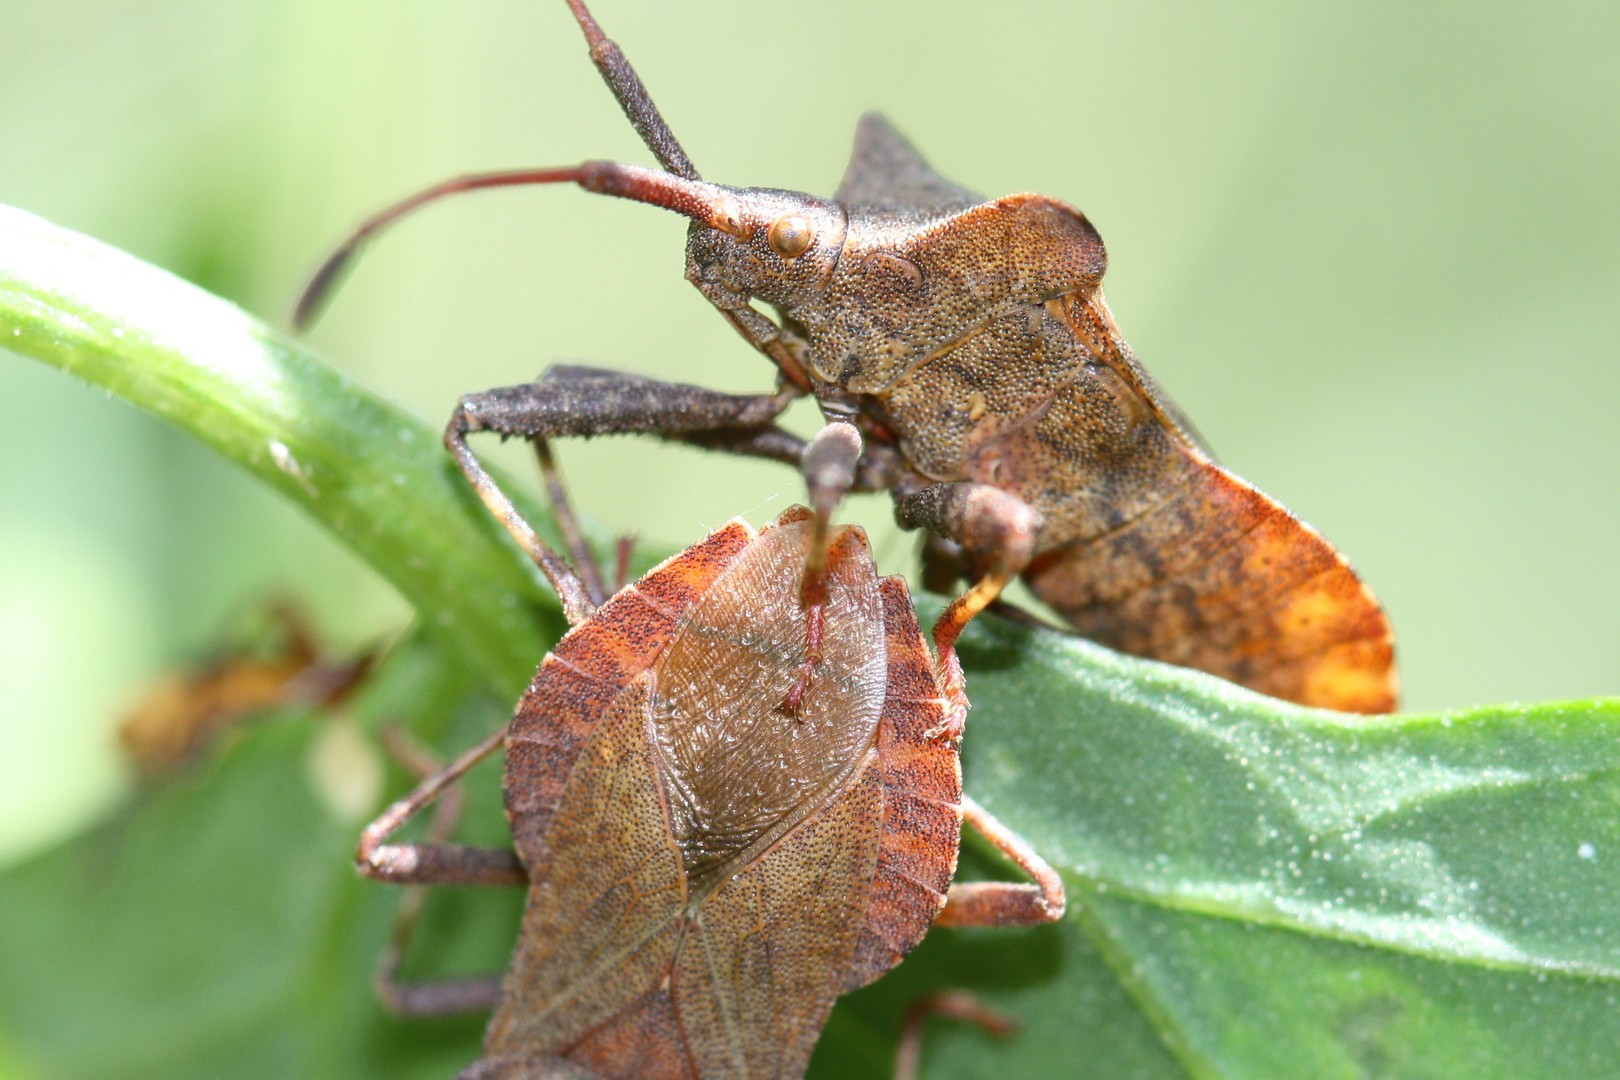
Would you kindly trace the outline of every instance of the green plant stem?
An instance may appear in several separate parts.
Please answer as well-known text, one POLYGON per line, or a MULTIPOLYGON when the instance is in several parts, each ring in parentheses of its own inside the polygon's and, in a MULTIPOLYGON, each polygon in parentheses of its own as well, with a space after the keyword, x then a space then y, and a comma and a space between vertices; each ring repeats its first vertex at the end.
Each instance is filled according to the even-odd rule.
MULTIPOLYGON (((58 367, 184 429, 308 511, 399 590, 450 654, 477 671, 493 690, 514 698, 558 626, 555 601, 472 494, 448 460, 436 431, 317 360, 306 346, 272 330, 237 307, 131 256, 12 208, 0 207, 0 345, 58 367)), ((532 506, 522 507, 533 522, 545 518, 532 506)))

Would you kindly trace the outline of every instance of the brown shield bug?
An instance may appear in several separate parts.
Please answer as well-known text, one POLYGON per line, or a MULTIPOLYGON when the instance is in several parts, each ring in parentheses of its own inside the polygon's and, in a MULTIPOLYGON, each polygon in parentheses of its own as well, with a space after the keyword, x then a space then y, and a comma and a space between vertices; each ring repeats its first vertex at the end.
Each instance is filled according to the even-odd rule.
MULTIPOLYGON (((964 706, 934 665, 901 578, 877 578, 862 531, 828 524, 830 510, 852 479, 861 444, 852 426, 835 423, 808 445, 804 461, 815 510, 791 509, 757 534, 741 521, 728 523, 606 600, 531 533, 459 438, 450 445, 480 494, 556 585, 573 627, 544 660, 509 724, 385 811, 362 835, 357 862, 365 875, 398 884, 526 884, 530 889, 520 938, 505 979, 398 985, 391 978, 401 939, 385 958, 385 996, 403 1012, 440 1012, 491 1005, 483 1057, 464 1076, 799 1077, 836 996, 881 976, 918 942, 931 924, 1028 925, 1057 919, 1065 904, 1060 880, 1025 844, 962 795, 953 720, 964 706), (389 844, 389 834, 504 742, 506 803, 515 852, 443 843, 389 844), (962 822, 970 822, 1037 882, 951 884, 962 822)), ((557 503, 566 534, 577 535, 564 502, 557 503)))
POLYGON ((803 444, 774 423, 791 399, 813 393, 825 417, 855 422, 868 441, 857 487, 892 490, 900 525, 930 531, 925 579, 936 588, 964 575, 975 581, 937 628, 942 661, 950 663, 953 634, 1018 575, 1080 633, 1133 653, 1204 669, 1278 697, 1344 711, 1388 712, 1396 699, 1392 637, 1385 613, 1339 552, 1282 506, 1219 465, 1122 339, 1101 293, 1107 255, 1086 216, 1060 200, 1028 193, 988 200, 938 175, 884 119, 868 114, 858 128, 852 162, 831 199, 776 189, 730 187, 703 182, 624 56, 578 0, 568 0, 595 63, 662 169, 610 162, 466 176, 427 189, 368 220, 316 275, 294 317, 305 322, 358 245, 401 215, 444 195, 497 186, 564 183, 673 210, 690 218, 686 276, 751 345, 777 365, 780 386, 775 394, 731 395, 589 369, 555 368, 538 382, 465 398, 450 427, 538 438, 640 431, 744 454, 796 461, 803 444))

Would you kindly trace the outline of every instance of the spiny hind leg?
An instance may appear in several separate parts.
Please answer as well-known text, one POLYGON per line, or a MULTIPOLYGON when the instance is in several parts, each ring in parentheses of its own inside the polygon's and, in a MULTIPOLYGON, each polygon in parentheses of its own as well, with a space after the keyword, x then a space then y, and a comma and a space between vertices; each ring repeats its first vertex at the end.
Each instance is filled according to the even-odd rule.
MULTIPOLYGON (((943 735, 954 738, 962 734, 967 708, 964 680, 955 648, 956 641, 970 620, 996 599, 1030 562, 1041 525, 1040 513, 1017 496, 993 486, 963 480, 936 484, 895 500, 896 519, 902 528, 927 530, 950 541, 982 560, 983 568, 978 579, 944 611, 932 629, 941 672, 941 688, 950 703, 943 735)), ((939 581, 943 548, 936 552, 932 580, 939 581)))

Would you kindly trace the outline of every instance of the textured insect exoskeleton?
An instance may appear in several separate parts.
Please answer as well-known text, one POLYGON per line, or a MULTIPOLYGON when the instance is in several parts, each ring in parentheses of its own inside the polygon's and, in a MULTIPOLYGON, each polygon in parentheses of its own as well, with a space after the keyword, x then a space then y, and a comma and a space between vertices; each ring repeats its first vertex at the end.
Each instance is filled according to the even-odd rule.
POLYGON ((975 582, 938 629, 942 662, 950 663, 955 632, 1017 576, 1082 634, 1129 652, 1196 667, 1282 698, 1346 711, 1389 712, 1396 698, 1391 630, 1379 604, 1334 547, 1285 508, 1218 464, 1129 349, 1102 298, 1105 247, 1086 216, 1057 198, 1025 193, 988 200, 938 175, 886 121, 872 114, 861 120, 850 165, 831 199, 776 189, 731 187, 703 182, 616 45, 606 39, 580 0, 569 0, 597 65, 662 169, 610 162, 464 177, 430 189, 374 217, 320 270, 299 309, 304 320, 359 242, 408 211, 446 194, 492 186, 560 182, 669 209, 689 217, 686 276, 751 345, 777 365, 780 386, 775 394, 731 395, 591 369, 557 368, 538 382, 464 398, 451 427, 533 437, 642 432, 746 454, 796 461, 803 444, 773 423, 793 397, 813 393, 826 418, 852 421, 867 439, 858 487, 893 491, 899 523, 936 534, 927 554, 931 584, 965 575, 975 582))
MULTIPOLYGON (((517 534, 568 600, 573 628, 543 661, 510 724, 386 811, 363 835, 358 864, 366 875, 401 884, 525 884, 530 891, 520 937, 505 979, 387 987, 390 1001, 406 1012, 494 1007, 481 1059, 465 1076, 799 1077, 836 997, 885 973, 920 940, 931 924, 1020 925, 1055 920, 1063 910, 1062 883, 1024 844, 962 794, 953 716, 964 707, 937 672, 901 578, 877 578, 862 531, 828 524, 827 514, 851 478, 860 440, 841 423, 813 442, 805 459, 816 511, 792 508, 760 532, 731 521, 603 602, 532 534, 517 534), (389 834, 486 754, 504 743, 506 804, 515 851, 385 842, 389 834), (962 822, 971 822, 1038 882, 952 884, 962 822)), ((505 521, 516 520, 504 497, 468 454, 473 482, 505 521)))

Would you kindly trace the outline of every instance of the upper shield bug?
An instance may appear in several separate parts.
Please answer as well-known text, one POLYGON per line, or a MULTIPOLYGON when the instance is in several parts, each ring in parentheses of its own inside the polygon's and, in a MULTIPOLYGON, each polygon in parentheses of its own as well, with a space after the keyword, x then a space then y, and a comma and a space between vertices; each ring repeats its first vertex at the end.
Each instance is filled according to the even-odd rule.
MULTIPOLYGON (((525 526, 512 531, 558 588, 574 626, 542 663, 509 724, 385 811, 362 835, 357 859, 362 874, 396 883, 528 884, 529 895, 520 938, 505 979, 401 986, 390 980, 397 947, 387 956, 387 998, 404 1012, 434 1012, 493 1006, 482 1058, 464 1076, 799 1077, 836 996, 882 975, 919 941, 931 924, 1028 925, 1057 919, 1064 905, 1061 881, 1026 845, 962 795, 952 715, 962 707, 938 675, 900 577, 877 578, 862 531, 828 524, 829 511, 852 480, 860 444, 853 427, 835 423, 807 447, 805 465, 814 511, 792 508, 759 533, 733 520, 604 601, 525 526), (389 844, 390 834, 502 742, 505 747, 505 797, 515 852, 443 843, 389 844), (951 884, 962 822, 970 822, 1037 882, 951 884)), ((466 447, 452 439, 460 463, 503 523, 521 520, 466 447)), ((554 501, 562 491, 548 467, 554 501)))
POLYGON ((861 119, 851 162, 832 199, 784 190, 730 187, 703 182, 614 41, 607 39, 581 0, 567 0, 599 70, 662 169, 610 162, 466 176, 426 189, 366 221, 314 276, 294 318, 305 322, 359 244, 405 213, 445 195, 493 186, 562 183, 670 209, 691 218, 685 275, 750 344, 777 365, 780 389, 774 394, 730 395, 593 370, 556 368, 537 383, 465 398, 451 425, 533 437, 639 432, 793 462, 803 445, 774 422, 792 398, 813 393, 826 417, 854 422, 867 439, 857 487, 892 490, 900 524, 935 534, 925 553, 926 580, 936 586, 964 575, 975 581, 941 625, 948 636, 1022 573, 1035 594, 1084 635, 1137 654, 1201 668, 1275 696, 1344 711, 1388 712, 1396 697, 1391 629, 1383 610, 1336 549, 1282 506, 1217 464, 1189 424, 1136 359, 1115 325, 1100 289, 1107 258, 1099 234, 1080 211, 1050 196, 1019 194, 988 200, 938 175, 889 123, 874 114, 861 119))

